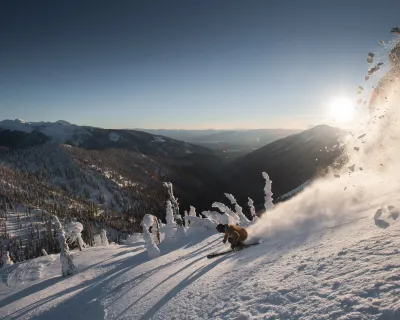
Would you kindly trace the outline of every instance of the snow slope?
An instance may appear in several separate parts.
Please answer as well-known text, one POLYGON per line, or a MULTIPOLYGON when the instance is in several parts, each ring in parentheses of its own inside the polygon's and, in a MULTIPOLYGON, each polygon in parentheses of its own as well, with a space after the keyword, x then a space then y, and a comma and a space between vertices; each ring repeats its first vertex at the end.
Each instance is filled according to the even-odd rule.
POLYGON ((365 217, 320 230, 283 238, 276 242, 268 241, 254 247, 213 259, 206 259, 207 254, 223 247, 220 235, 199 234, 169 244, 165 243, 159 247, 165 254, 153 260, 148 259, 141 242, 131 246, 94 247, 81 252, 74 252, 74 260, 81 272, 67 279, 61 277, 58 257, 52 255, 9 267, 3 271, 3 277, 9 286, 2 284, 1 289, 0 313, 3 319, 118 319, 370 319, 392 320, 400 319, 400 274, 399 239, 400 224, 395 215, 387 215, 381 218, 390 225, 386 229, 374 221, 374 212, 368 212, 365 217))

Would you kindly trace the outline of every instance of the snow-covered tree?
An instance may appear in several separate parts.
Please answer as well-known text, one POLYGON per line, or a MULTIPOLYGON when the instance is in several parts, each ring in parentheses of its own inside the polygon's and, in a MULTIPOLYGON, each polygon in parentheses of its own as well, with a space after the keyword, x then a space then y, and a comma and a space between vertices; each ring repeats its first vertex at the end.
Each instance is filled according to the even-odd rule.
POLYGON ((173 210, 172 205, 170 201, 167 201, 166 204, 166 219, 167 225, 174 226, 175 226, 175 222, 173 210))
POLYGON ((254 206, 254 202, 249 196, 248 199, 248 204, 252 217, 255 217, 256 215, 255 207, 254 206))
POLYGON ((265 185, 264 189, 265 197, 265 202, 264 206, 266 211, 267 211, 274 208, 273 200, 272 196, 273 194, 271 190, 272 185, 272 181, 269 178, 268 174, 265 172, 262 173, 264 180, 265 178, 265 185))
POLYGON ((54 216, 54 220, 55 226, 57 230, 59 243, 61 251, 60 254, 60 259, 62 271, 62 275, 65 276, 73 275, 76 271, 76 268, 73 262, 71 254, 70 254, 68 245, 66 241, 65 234, 62 226, 57 216, 54 216))
POLYGON ((169 196, 170 196, 169 200, 171 203, 174 214, 174 216, 178 216, 179 214, 179 205, 177 197, 176 199, 173 192, 173 186, 171 182, 163 182, 163 186, 166 188, 167 188, 169 196))
POLYGON ((184 238, 186 235, 186 231, 183 225, 178 225, 176 230, 175 237, 178 238, 184 238))
POLYGON ((190 216, 196 216, 197 215, 196 212, 196 208, 192 206, 190 206, 189 215, 190 216))
POLYGON ((250 222, 247 218, 243 213, 242 207, 238 204, 235 198, 232 194, 225 193, 225 196, 228 198, 232 205, 235 205, 235 212, 239 219, 241 225, 245 225, 249 223, 250 222))
POLYGON ((194 226, 193 223, 195 222, 190 222, 190 220, 188 218, 189 216, 196 217, 196 211, 195 207, 191 206, 190 205, 190 209, 188 214, 186 210, 185 213, 185 217, 186 227, 193 226, 194 226))
POLYGON ((151 234, 155 243, 158 244, 161 242, 160 238, 160 224, 156 216, 150 214, 146 214, 143 218, 142 222, 142 226, 144 225, 148 226, 149 233, 151 234))
POLYGON ((184 225, 185 227, 189 227, 189 222, 188 222, 186 217, 190 214, 188 212, 186 209, 184 212, 184 225))
POLYGON ((104 246, 108 246, 109 244, 107 236, 107 233, 105 229, 101 229, 100 232, 100 236, 102 245, 104 246))
POLYGON ((229 217, 226 213, 222 213, 215 211, 203 211, 202 213, 204 216, 217 224, 229 224, 229 217))
POLYGON ((179 215, 174 215, 174 217, 175 221, 178 226, 183 226, 184 224, 182 217, 179 215))
POLYGON ((254 202, 249 196, 248 199, 248 204, 250 211, 251 214, 253 218, 252 222, 253 221, 259 220, 258 219, 258 218, 256 214, 256 211, 254 206, 254 202))
POLYGON ((143 224, 143 240, 145 241, 145 245, 148 255, 149 258, 155 258, 159 256, 160 256, 160 251, 156 244, 154 242, 153 238, 149 232, 148 229, 149 227, 145 224, 143 224))
POLYGON ((229 218, 229 224, 236 224, 240 222, 240 220, 239 216, 228 207, 224 204, 219 202, 214 202, 212 205, 212 207, 219 209, 221 212, 226 214, 229 218))
POLYGON ((9 251, 5 251, 3 252, 2 261, 2 266, 3 268, 7 267, 11 265, 13 265, 13 263, 9 255, 9 251))
POLYGON ((215 228, 217 224, 213 221, 207 218, 202 218, 194 216, 189 216, 186 218, 190 221, 191 225, 193 225, 196 227, 203 227, 207 229, 210 229, 215 230, 215 228))
POLYGON ((174 237, 175 229, 176 225, 175 221, 174 216, 172 205, 170 201, 167 201, 166 204, 166 220, 167 224, 165 229, 167 237, 172 238, 174 237))
POLYGON ((82 250, 86 245, 82 238, 83 225, 79 222, 73 221, 75 222, 70 222, 67 227, 67 231, 68 235, 67 239, 70 244, 76 241, 78 242, 79 250, 82 251, 82 250))

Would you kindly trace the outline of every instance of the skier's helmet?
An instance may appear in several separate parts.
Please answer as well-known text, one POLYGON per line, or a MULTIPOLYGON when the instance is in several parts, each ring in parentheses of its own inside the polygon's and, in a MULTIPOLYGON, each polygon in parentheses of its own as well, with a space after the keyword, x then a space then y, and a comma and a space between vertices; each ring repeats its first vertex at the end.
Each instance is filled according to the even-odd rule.
POLYGON ((390 51, 388 57, 389 61, 392 66, 400 67, 400 40, 390 51))
POLYGON ((225 231, 225 225, 221 224, 218 224, 216 227, 217 231, 221 233, 224 233, 225 231))

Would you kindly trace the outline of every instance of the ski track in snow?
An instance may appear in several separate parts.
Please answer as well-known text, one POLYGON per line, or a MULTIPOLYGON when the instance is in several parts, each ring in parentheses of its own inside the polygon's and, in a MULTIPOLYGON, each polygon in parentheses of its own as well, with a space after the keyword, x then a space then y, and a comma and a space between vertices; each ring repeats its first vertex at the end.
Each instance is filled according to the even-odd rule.
POLYGON ((0 313, 2 319, 100 319, 341 319, 400 320, 400 275, 399 238, 400 224, 395 215, 379 218, 390 224, 386 229, 376 225, 376 212, 371 212, 368 216, 318 231, 286 238, 277 243, 269 242, 234 253, 208 260, 205 255, 223 247, 220 235, 204 235, 202 240, 196 241, 193 236, 160 245, 160 251, 169 253, 150 261, 141 244, 126 246, 93 247, 82 252, 74 252, 74 260, 81 272, 65 279, 60 276, 60 265, 58 255, 43 257, 9 267, 8 287, 3 283, 0 288, 0 313), (16 276, 32 268, 33 263, 40 274, 32 277, 16 276))

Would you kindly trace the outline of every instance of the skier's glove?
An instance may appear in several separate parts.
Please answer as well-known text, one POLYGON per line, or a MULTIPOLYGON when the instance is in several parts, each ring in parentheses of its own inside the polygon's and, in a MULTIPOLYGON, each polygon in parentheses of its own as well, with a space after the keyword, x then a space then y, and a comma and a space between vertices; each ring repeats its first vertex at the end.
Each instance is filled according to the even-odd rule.
POLYGON ((227 241, 225 240, 223 240, 224 245, 227 241))

